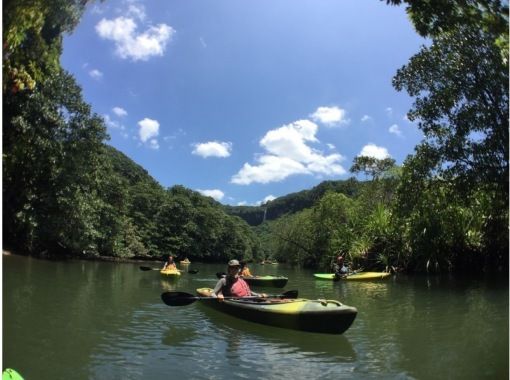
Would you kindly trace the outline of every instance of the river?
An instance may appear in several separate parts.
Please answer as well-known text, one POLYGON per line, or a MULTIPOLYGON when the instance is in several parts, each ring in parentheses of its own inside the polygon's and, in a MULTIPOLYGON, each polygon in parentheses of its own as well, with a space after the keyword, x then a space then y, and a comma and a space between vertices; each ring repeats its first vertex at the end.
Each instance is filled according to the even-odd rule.
MULTIPOLYGON (((509 296, 508 277, 475 279, 457 276, 395 275, 385 280, 361 282, 333 282, 314 280, 313 271, 284 265, 250 265, 251 273, 284 275, 290 278, 285 290, 298 289, 300 297, 335 299, 358 309, 358 315, 351 328, 342 335, 315 334, 271 327, 237 319, 204 307, 199 301, 187 306, 169 307, 162 302, 160 296, 163 291, 177 290, 194 293, 195 288, 213 286, 216 281, 215 273, 226 269, 224 265, 193 263, 187 269, 198 270, 196 274, 185 273, 177 280, 164 279, 157 271, 141 271, 139 267, 158 264, 115 263, 73 260, 55 262, 13 255, 3 255, 3 368, 14 368, 28 380, 83 379, 336 379, 507 379, 509 374, 509 296)), ((278 293, 281 289, 258 289, 267 293, 278 293)))

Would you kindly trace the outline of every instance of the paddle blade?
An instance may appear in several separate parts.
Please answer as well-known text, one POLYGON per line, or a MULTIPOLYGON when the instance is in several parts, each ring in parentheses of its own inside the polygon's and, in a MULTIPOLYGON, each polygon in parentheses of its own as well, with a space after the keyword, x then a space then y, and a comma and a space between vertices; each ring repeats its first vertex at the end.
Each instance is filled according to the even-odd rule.
POLYGON ((150 271, 153 269, 150 267, 140 266, 140 268, 139 266, 140 270, 145 271, 150 271))
POLYGON ((222 272, 217 272, 216 275, 217 278, 220 279, 225 276, 226 276, 226 273, 222 272))
POLYGON ((194 302, 198 299, 191 294, 183 292, 166 292, 161 294, 161 297, 164 303, 169 306, 185 306, 194 302))
POLYGON ((298 290, 292 290, 285 292, 282 294, 282 298, 285 298, 294 299, 298 298, 298 290))
POLYGON ((197 274, 199 271, 196 269, 192 270, 189 270, 188 273, 193 274, 197 274))

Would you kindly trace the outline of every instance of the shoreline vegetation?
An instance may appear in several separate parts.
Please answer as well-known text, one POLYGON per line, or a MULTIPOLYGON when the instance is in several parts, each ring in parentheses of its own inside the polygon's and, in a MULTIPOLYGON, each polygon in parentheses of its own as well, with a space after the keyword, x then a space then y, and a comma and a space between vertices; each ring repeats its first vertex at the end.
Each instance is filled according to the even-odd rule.
POLYGON ((107 262, 126 263, 136 263, 159 262, 164 262, 164 258, 159 259, 151 258, 125 258, 119 257, 97 256, 75 256, 67 255, 69 256, 53 255, 37 255, 25 253, 16 252, 11 250, 7 250, 3 249, 2 254, 5 256, 17 256, 28 257, 45 260, 54 261, 76 260, 97 261, 107 262))
POLYGON ((404 6, 418 34, 430 40, 396 72, 391 82, 397 91, 405 91, 415 100, 407 116, 423 132, 424 138, 400 166, 391 158, 355 157, 349 171, 354 175, 366 175, 367 181, 351 179, 324 182, 312 189, 280 197, 259 207, 239 207, 225 206, 181 185, 164 188, 143 168, 106 143, 109 138, 104 120, 83 100, 82 89, 74 77, 60 66, 63 35, 72 32, 82 16, 88 1, 74 0, 22 0, 5 2, 3 11, 3 244, 11 252, 24 252, 37 256, 68 257, 110 261, 135 260, 150 261, 168 254, 199 261, 224 263, 233 258, 258 262, 267 259, 307 267, 328 267, 335 256, 341 255, 355 267, 383 270, 394 268, 408 272, 509 272, 509 169, 509 68, 508 5, 500 1, 436 2, 424 8, 419 1, 387 0, 388 5, 404 6))

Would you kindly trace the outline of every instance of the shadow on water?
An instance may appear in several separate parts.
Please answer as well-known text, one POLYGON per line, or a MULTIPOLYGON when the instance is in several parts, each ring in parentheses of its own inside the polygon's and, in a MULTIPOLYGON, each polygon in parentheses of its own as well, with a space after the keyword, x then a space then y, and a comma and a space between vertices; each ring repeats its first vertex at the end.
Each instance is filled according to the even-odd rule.
POLYGON ((299 331, 264 325, 236 318, 205 306, 198 307, 204 314, 204 318, 208 318, 214 325, 214 327, 223 333, 229 341, 238 341, 255 340, 261 345, 271 345, 278 346, 280 351, 299 354, 309 357, 334 359, 335 362, 350 362, 355 361, 357 355, 347 337, 343 335, 323 334, 299 331))

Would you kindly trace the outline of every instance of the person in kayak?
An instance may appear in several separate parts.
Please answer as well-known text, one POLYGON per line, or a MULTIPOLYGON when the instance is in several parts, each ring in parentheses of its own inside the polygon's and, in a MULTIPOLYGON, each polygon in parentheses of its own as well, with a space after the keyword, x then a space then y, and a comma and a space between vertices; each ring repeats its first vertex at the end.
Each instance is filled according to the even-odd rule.
POLYGON ((249 267, 247 266, 246 262, 242 261, 239 263, 241 264, 240 271, 240 276, 243 277, 253 277, 253 276, 250 271, 249 267))
POLYGON ((169 255, 166 262, 165 263, 162 269, 163 270, 177 270, 176 263, 175 265, 174 259, 172 255, 169 255))
POLYGON ((226 297, 245 297, 254 296, 263 298, 268 296, 263 293, 259 294, 259 293, 252 292, 249 286, 239 275, 240 268, 241 266, 238 260, 229 260, 228 264, 227 275, 219 280, 211 293, 211 296, 216 297, 221 301, 226 297))
POLYGON ((335 263, 333 263, 332 268, 333 272, 335 276, 340 277, 344 276, 349 273, 348 272, 348 268, 344 265, 344 257, 340 254, 337 258, 335 263))

